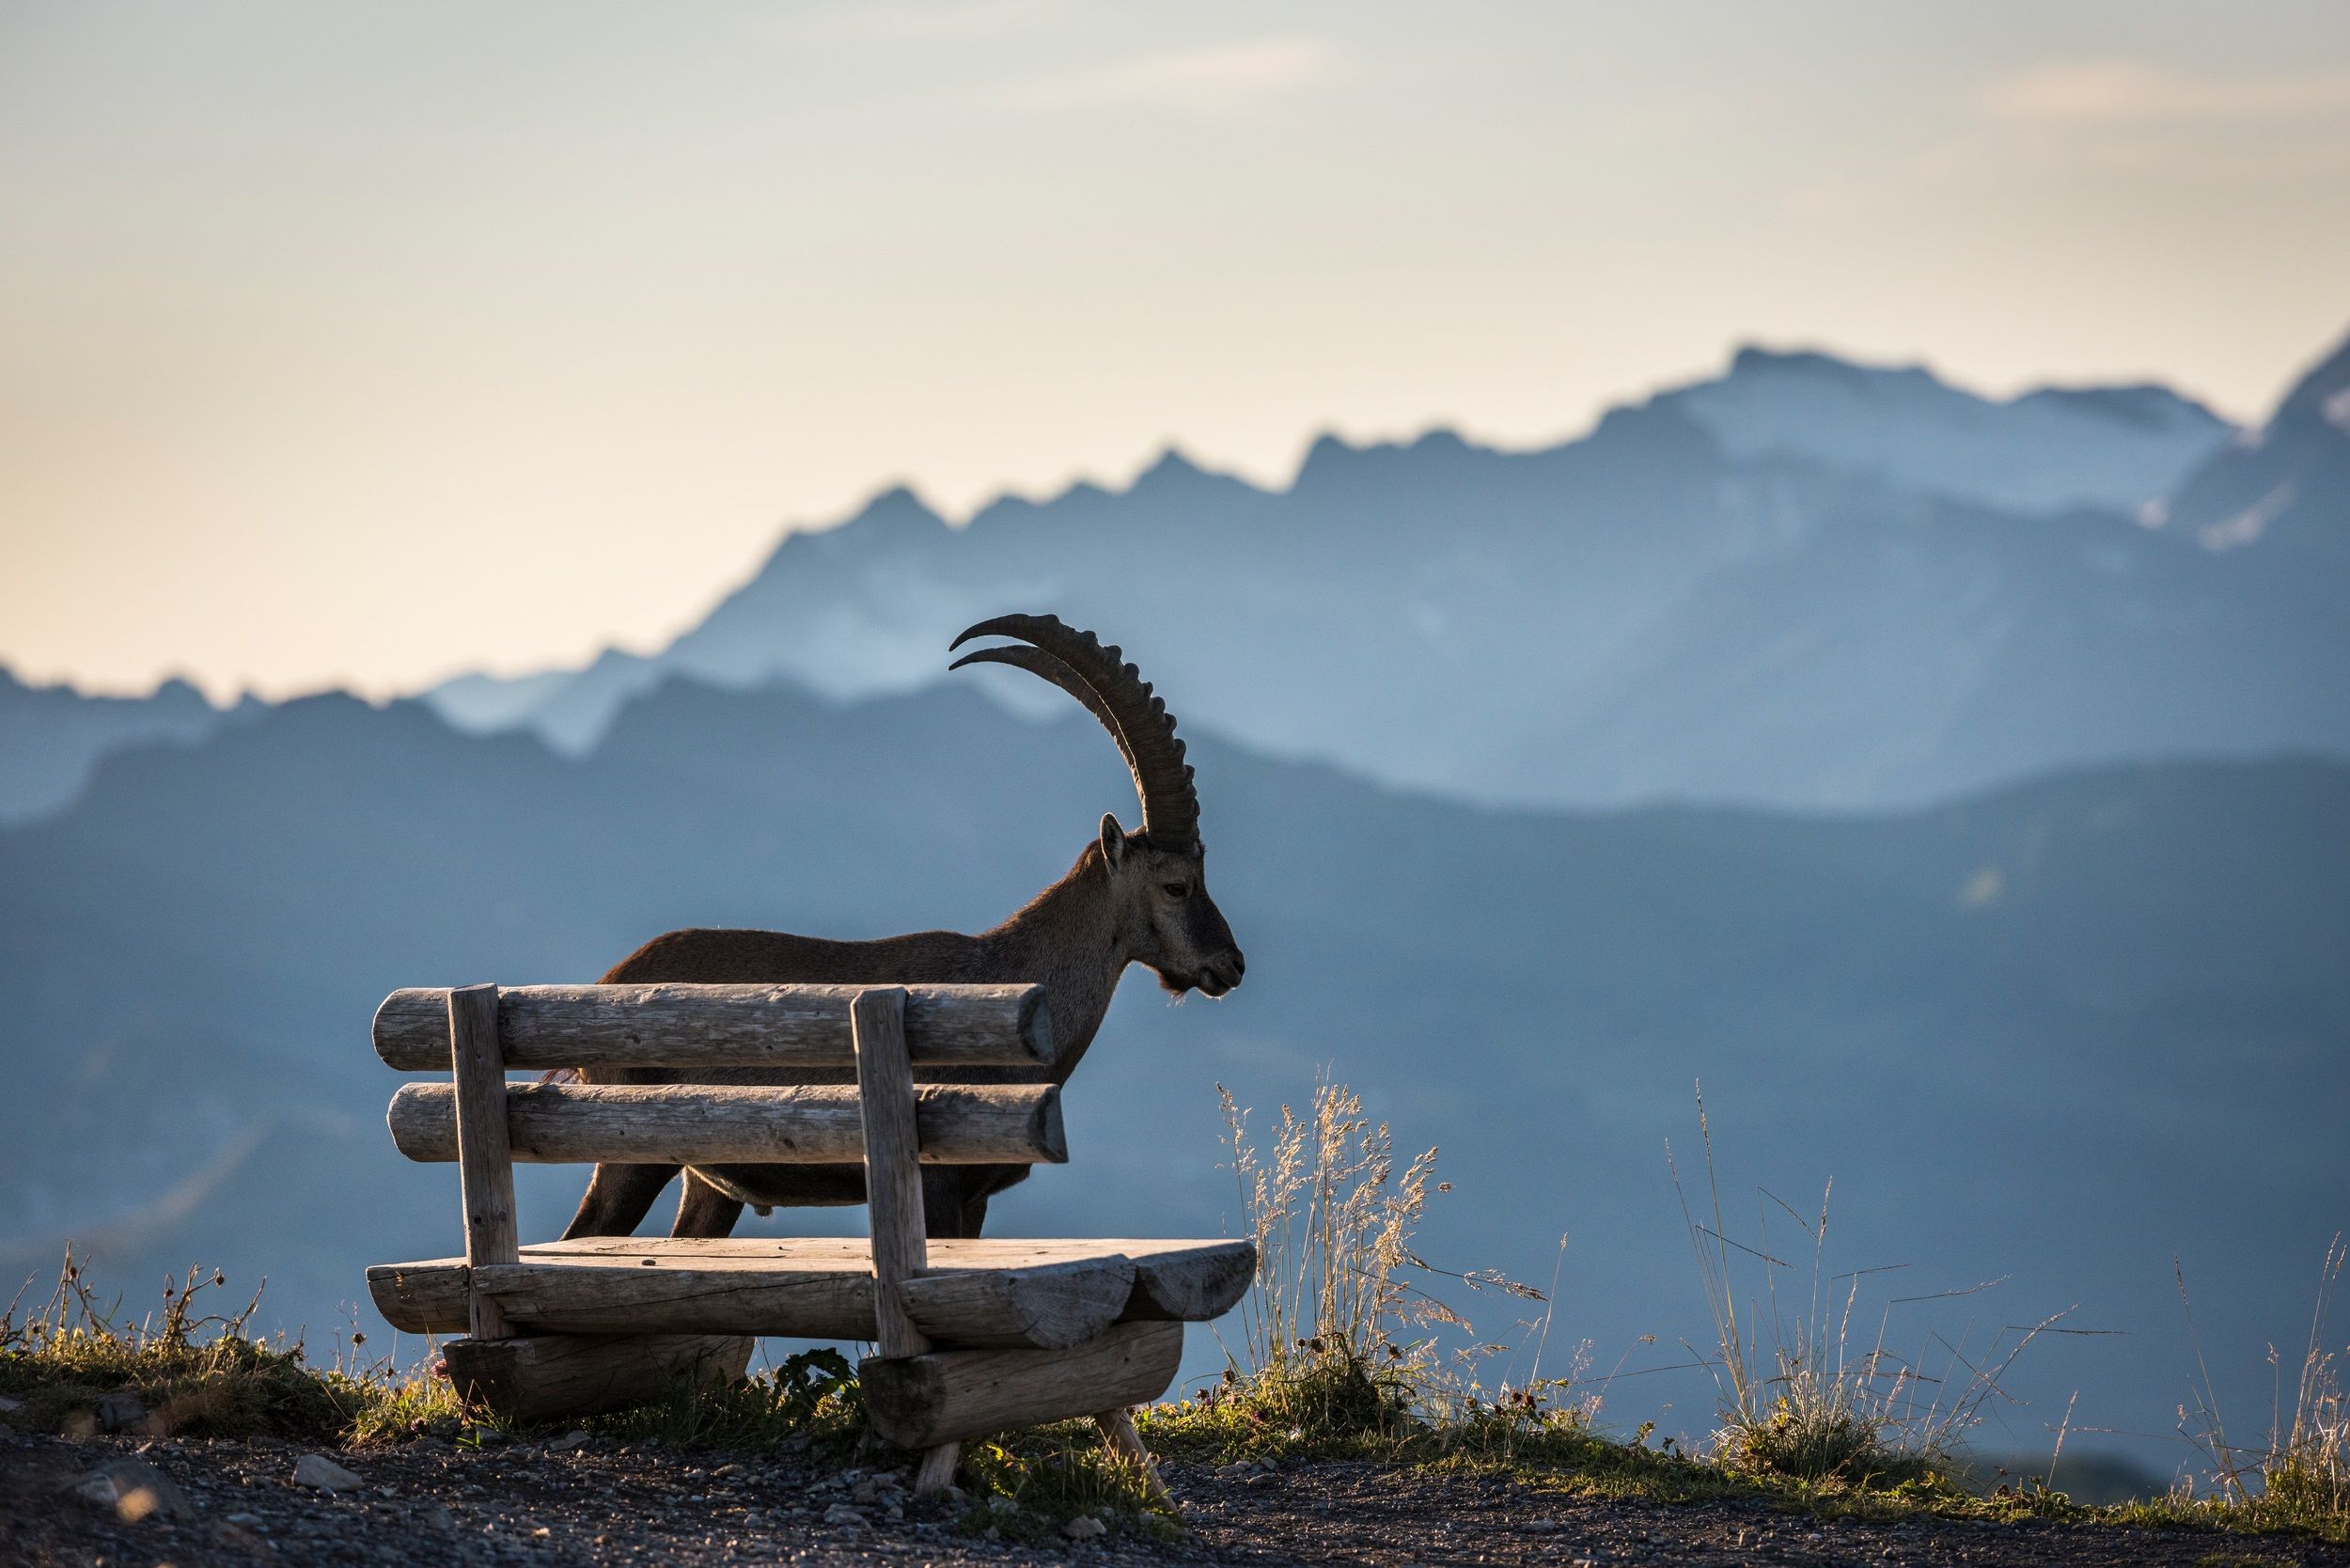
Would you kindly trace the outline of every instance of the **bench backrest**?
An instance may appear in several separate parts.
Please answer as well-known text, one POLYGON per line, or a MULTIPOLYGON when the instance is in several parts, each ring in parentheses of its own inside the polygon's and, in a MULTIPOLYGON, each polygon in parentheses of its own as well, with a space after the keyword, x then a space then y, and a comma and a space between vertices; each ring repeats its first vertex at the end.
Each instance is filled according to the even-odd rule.
MULTIPOLYGON (((1053 1056, 1042 988, 1033 985, 907 986, 660 984, 403 990, 379 1007, 372 1032, 379 1056, 400 1071, 451 1071, 451 1083, 405 1085, 393 1098, 387 1118, 396 1145, 411 1159, 459 1163, 469 1264, 510 1263, 518 1258, 512 1161, 666 1164, 864 1163, 884 1355, 915 1355, 923 1342, 894 1300, 895 1286, 924 1267, 919 1164, 1061 1164, 1067 1157, 1056 1085, 916 1084, 915 1065, 1050 1067, 1053 1056), (709 1068, 854 1069, 856 1083, 769 1086, 509 1084, 507 1071, 584 1067, 709 1068)), ((497 1340, 510 1332, 494 1301, 470 1292, 474 1337, 497 1340)))
MULTIPOLYGON (((656 984, 495 988, 495 1046, 510 1158, 538 1163, 859 1163, 864 1157, 860 1092, 851 1085, 798 1084, 776 1086, 505 1084, 507 1069, 772 1067, 789 1074, 855 1067, 851 1009, 860 986, 656 984)), ((902 987, 904 1049, 912 1069, 988 1066, 1046 1071, 1054 1059, 1042 987, 1031 985, 929 985, 902 987)), ((933 1164, 1063 1163, 1067 1158, 1057 1088, 1051 1085, 924 1085, 916 1089, 917 1159, 933 1164)), ((378 1056, 396 1070, 450 1072, 454 1061, 450 989, 397 990, 378 1009, 372 1033, 378 1056)), ((462 1074, 453 1082, 406 1085, 393 1097, 387 1119, 397 1148, 415 1161, 458 1161, 465 1086, 462 1074)))

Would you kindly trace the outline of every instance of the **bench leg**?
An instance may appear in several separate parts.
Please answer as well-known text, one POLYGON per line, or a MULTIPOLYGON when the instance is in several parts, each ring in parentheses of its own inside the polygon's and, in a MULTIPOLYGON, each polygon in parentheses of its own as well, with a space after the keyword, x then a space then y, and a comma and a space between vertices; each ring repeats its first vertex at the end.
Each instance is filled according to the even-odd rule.
POLYGON ((929 1449, 923 1454, 917 1467, 913 1490, 917 1497, 933 1495, 944 1491, 952 1483, 959 1461, 961 1447, 960 1442, 951 1442, 929 1449))
POLYGON ((1133 1421, 1131 1408, 1121 1407, 1093 1417, 1107 1444, 1113 1450, 1134 1461, 1142 1470, 1148 1493, 1156 1500, 1171 1505, 1172 1499, 1159 1476, 1154 1464, 1133 1421))

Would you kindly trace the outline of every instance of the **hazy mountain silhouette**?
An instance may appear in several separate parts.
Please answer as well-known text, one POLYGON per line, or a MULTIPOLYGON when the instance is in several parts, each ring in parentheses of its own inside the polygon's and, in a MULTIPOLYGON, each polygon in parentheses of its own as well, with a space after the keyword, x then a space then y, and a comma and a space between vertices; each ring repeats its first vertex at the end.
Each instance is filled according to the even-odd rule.
MULTIPOLYGON (((944 641, 965 623, 1010 606, 1046 606, 1116 635, 1185 701, 1190 719, 1273 754, 1330 760, 1393 783, 1495 804, 1607 804, 1672 799, 1840 808, 1919 805, 2056 769, 2150 758, 2350 751, 2350 708, 2338 690, 2350 660, 2350 561, 2267 548, 2215 550, 2202 527, 2147 525, 2174 482, 2189 513, 2207 491, 2279 486, 2334 448, 2277 438, 2261 476, 2226 478, 2246 457, 2207 412, 2155 387, 2047 390, 1995 403, 1911 371, 1747 350, 1724 377, 1610 413, 1588 437, 1537 452, 1496 452, 1441 431, 1402 446, 1317 441, 1289 490, 1270 493, 1168 453, 1121 493, 1082 483, 1045 502, 1006 497, 952 528, 906 490, 886 492, 842 527, 788 536, 760 571, 658 656, 609 654, 583 673, 520 692, 478 679, 431 694, 439 710, 473 729, 526 726, 573 753, 589 748, 625 700, 676 673, 742 690, 783 679, 844 698, 915 688, 938 679, 944 641)), ((2307 387, 2288 399, 2277 430, 2330 431, 2307 387)))
MULTIPOLYGON (((2245 552, 2269 557, 2285 572, 2312 573, 2338 597, 2343 573, 2350 572, 2350 340, 2346 340, 2301 380, 2268 424, 2207 463, 2163 510, 2162 525, 2218 552, 2245 552)), ((2334 671, 2336 696, 2343 698, 2341 670, 2334 671)))
POLYGON ((65 684, 29 685, 0 666, 0 825, 25 821, 65 807, 82 791, 100 758, 136 745, 194 742, 210 734, 233 713, 251 713, 251 701, 227 713, 215 709, 185 680, 167 680, 144 698, 85 695, 65 684))
MULTIPOLYGON (((999 1207, 1000 1231, 1218 1231, 1233 1220, 1212 1084, 1267 1112, 1325 1068, 1359 1087, 1409 1147, 1438 1143, 1456 1192, 1438 1201, 1425 1255, 1547 1279, 1556 1234, 1572 1233, 1558 1332, 1612 1356, 1638 1334, 1697 1335, 1703 1316, 1661 1152, 1668 1136, 1689 1160, 1692 1080, 1702 1078, 1731 1189, 1746 1206, 1757 1182, 1801 1206, 1835 1175, 1837 1267, 1911 1262, 1918 1294, 2013 1273, 1989 1322, 2028 1322, 2066 1304, 2128 1338, 2070 1341, 2027 1363, 2006 1447, 2045 1449, 2038 1422, 2080 1388, 2076 1423, 2162 1433, 2191 1372, 2168 1271, 2182 1247, 2223 1398, 2266 1388, 2258 1349, 2306 1317, 2309 1273, 2350 1188, 2350 1073, 2340 1051, 2350 978, 2350 768, 2296 761, 2145 765, 2056 777, 1924 812, 1856 820, 1668 807, 1603 814, 1479 809, 1205 739, 1197 742, 1214 887, 1249 951, 1249 983, 1224 1003, 1172 1006, 1136 978, 1070 1090, 1071 1170, 1045 1170, 999 1207)), ((1069 864, 1104 808, 1132 809, 1116 754, 1087 720, 1031 724, 960 690, 840 704, 789 689, 744 696, 675 682, 628 707, 593 756, 567 760, 530 736, 464 737, 418 704, 308 698, 192 745, 114 757, 70 811, 0 835, 1 1168, 6 1262, 28 1272, 71 1233, 133 1288, 172 1264, 223 1263, 240 1287, 272 1274, 272 1310, 324 1332, 368 1262, 446 1252, 459 1238, 455 1174, 399 1160, 380 1124, 395 1079, 368 1048, 371 1007, 398 984, 589 979, 649 934, 678 924, 752 924, 848 936, 995 920, 1069 864)), ((1627 1419, 1669 1401, 1666 1430, 1704 1428, 1703 1382, 1657 1378, 1618 1389, 1627 1419)), ((525 1232, 558 1229, 583 1173, 525 1170, 525 1232)), ((857 1228, 858 1210, 761 1221, 764 1231, 857 1228)), ((1480 1329, 1506 1328, 1515 1304, 1486 1300, 1480 1329)))
MULTIPOLYGON (((1616 411, 1590 435, 1541 452, 1494 452, 1440 431, 1402 446, 1317 442, 1289 490, 1271 494, 1168 452, 1124 493, 1081 484, 1045 502, 1007 497, 953 529, 904 489, 884 493, 840 528, 789 537, 760 572, 657 656, 608 651, 584 670, 452 680, 428 695, 443 715, 474 731, 528 728, 572 753, 591 747, 623 703, 674 674, 745 690, 781 680, 845 698, 912 689, 937 679, 944 637, 1006 604, 1053 604, 1113 630, 1194 696, 1191 716, 1273 753, 1334 760, 1389 781, 1495 803, 1606 804, 1669 798, 1835 808, 1921 804, 2056 768, 2160 756, 2248 755, 2350 746, 2334 681, 2350 646, 2335 606, 2350 569, 2341 550, 2223 546, 2341 534, 2340 359, 2289 397, 2272 428, 2243 440, 2201 406, 2157 386, 2048 388, 1997 401, 1948 385, 1925 369, 1862 367, 1821 353, 1748 349, 1723 374, 1616 411)), ((179 682, 142 702, 28 689, 0 676, 0 822, 24 821, 62 807, 112 748, 205 733, 218 718, 179 682)))
POLYGON ((1858 366, 1825 353, 1739 351, 1728 375, 1662 396, 1696 419, 1732 459, 1794 458, 1874 478, 1903 489, 2025 513, 2096 509, 2130 513, 2167 494, 2200 463, 2226 445, 2232 429, 2207 409, 2160 385, 2043 388, 1999 402, 1950 386, 1921 367, 1885 368, 1858 366))

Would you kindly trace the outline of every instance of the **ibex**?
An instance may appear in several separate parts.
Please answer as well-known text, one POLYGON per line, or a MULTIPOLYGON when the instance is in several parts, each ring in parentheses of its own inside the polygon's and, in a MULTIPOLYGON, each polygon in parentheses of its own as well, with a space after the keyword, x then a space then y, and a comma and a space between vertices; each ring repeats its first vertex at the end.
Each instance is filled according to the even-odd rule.
MULTIPOLYGON (((1142 824, 1129 834, 1110 813, 1070 870, 1003 923, 974 936, 938 930, 869 941, 835 941, 761 931, 687 929, 655 937, 611 969, 601 982, 938 983, 1030 982, 1043 984, 1056 1055, 1052 1079, 1064 1084, 1093 1038, 1128 964, 1146 964, 1168 992, 1220 996, 1241 983, 1246 964, 1231 930, 1206 890, 1196 788, 1172 715, 1119 650, 1048 616, 1012 615, 986 620, 963 632, 949 651, 975 637, 1004 635, 1018 641, 970 652, 948 666, 995 662, 1026 669, 1070 692, 1104 726, 1123 755, 1139 796, 1142 824)), ((744 1209, 863 1202, 863 1169, 852 1166, 757 1165, 687 1168, 673 1236, 727 1237, 744 1209)), ((679 1168, 600 1163, 564 1237, 631 1234, 679 1168)), ((925 1223, 932 1237, 977 1236, 992 1197, 1026 1176, 1027 1166, 925 1166, 925 1223)), ((590 1082, 679 1082, 682 1074, 604 1068, 582 1074, 590 1082)), ((782 1082, 769 1070, 747 1068, 695 1074, 693 1081, 744 1084, 782 1082)), ((1017 1080, 1018 1069, 970 1069, 936 1076, 972 1082, 1017 1080)))

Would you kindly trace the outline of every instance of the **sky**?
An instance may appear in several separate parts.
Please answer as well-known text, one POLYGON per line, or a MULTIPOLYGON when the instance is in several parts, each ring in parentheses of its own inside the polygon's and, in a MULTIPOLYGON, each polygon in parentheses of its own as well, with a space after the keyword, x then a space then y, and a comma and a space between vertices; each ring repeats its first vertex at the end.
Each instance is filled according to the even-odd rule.
POLYGON ((830 523, 901 480, 958 519, 995 493, 1048 494, 1081 477, 1120 485, 1170 442, 1206 464, 1284 483, 1315 432, 1397 437, 1443 423, 1498 445, 1544 445, 1580 432, 1606 405, 1717 370, 1747 340, 1913 363, 2000 395, 2041 383, 2160 379, 2249 420, 2350 321, 2350 6, 2321 4, 2006 3, 1086 5, 1070 0, 877 0, 862 4, 175 4, 0 0, 0 660, 28 678, 133 691, 180 671, 213 692, 407 691, 465 667, 512 672, 666 641, 757 565, 784 528, 830 523))

